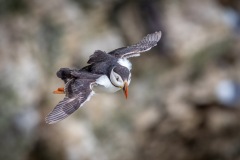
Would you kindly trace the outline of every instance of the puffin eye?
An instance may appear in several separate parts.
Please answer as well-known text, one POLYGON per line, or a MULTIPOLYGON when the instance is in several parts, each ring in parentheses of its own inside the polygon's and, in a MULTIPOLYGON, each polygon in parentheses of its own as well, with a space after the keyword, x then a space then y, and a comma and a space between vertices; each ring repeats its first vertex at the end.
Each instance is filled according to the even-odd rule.
POLYGON ((116 80, 119 81, 119 77, 117 77, 116 80))

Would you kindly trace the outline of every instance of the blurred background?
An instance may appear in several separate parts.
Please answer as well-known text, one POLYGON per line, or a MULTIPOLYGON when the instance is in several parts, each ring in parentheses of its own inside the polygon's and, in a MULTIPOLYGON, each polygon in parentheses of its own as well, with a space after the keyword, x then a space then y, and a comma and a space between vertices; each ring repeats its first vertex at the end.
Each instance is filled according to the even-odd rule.
POLYGON ((31 0, 0 0, 0 146, 0 160, 148 160, 240 160, 240 155, 240 0, 105 0, 53 0, 49 1, 31 0), (44 118, 63 97, 63 95, 53 95, 52 91, 59 87, 63 86, 63 82, 54 75, 62 67, 80 68, 85 66, 89 57, 95 50, 99 49, 107 52, 117 48, 136 43, 146 35, 159 30, 164 34, 157 47, 137 58, 133 58, 132 82, 129 89, 129 99, 125 100, 123 93, 119 92, 115 94, 100 94, 95 96, 73 115, 57 124, 49 125, 45 123, 44 118))

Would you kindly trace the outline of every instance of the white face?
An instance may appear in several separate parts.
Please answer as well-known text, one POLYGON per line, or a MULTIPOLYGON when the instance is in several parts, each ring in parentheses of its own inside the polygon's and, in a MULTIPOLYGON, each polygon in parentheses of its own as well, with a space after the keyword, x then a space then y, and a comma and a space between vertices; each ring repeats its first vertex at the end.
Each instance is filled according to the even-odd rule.
POLYGON ((110 75, 110 79, 113 84, 118 87, 122 88, 124 86, 124 82, 120 75, 115 72, 112 70, 110 75))

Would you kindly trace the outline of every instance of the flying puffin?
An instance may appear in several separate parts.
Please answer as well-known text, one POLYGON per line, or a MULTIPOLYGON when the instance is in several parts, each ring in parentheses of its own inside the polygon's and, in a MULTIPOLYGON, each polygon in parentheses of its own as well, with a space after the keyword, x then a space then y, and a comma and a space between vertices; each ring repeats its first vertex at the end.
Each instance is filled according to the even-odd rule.
POLYGON ((161 37, 161 31, 146 35, 141 41, 140 41, 134 45, 126 47, 119 48, 107 53, 101 50, 97 50, 92 54, 87 62, 89 65, 80 69, 76 69, 62 68, 57 72, 57 76, 63 80, 65 84, 65 88, 59 88, 52 93, 57 94, 65 94, 64 99, 58 103, 54 109, 49 114, 46 118, 46 123, 51 124, 55 123, 64 119, 70 115, 74 112, 92 97, 95 93, 99 93, 104 92, 112 93, 116 92, 121 89, 123 90, 126 98, 128 97, 128 87, 130 83, 131 79, 131 72, 132 65, 129 61, 128 58, 140 56, 140 53, 150 50, 152 47, 156 46, 161 37))

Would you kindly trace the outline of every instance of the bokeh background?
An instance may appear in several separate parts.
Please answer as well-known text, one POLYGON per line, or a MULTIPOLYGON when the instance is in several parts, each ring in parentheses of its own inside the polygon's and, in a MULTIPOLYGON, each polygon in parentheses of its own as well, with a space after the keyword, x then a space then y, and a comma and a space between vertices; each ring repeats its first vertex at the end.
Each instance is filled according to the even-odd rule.
POLYGON ((240 0, 235 0, 97 0, 51 0, 47 1, 35 0, 0 0, 0 160, 7 160, 154 160, 240 160, 240 0), (129 89, 129 99, 125 100, 123 93, 96 95, 73 115, 61 122, 53 125, 47 125, 43 119, 63 97, 62 95, 53 95, 52 91, 58 87, 63 86, 63 82, 54 75, 61 67, 81 68, 85 66, 90 55, 96 50, 110 51, 119 47, 134 44, 147 34, 161 30, 163 34, 158 46, 140 57, 131 59, 133 65, 132 82, 129 89))

